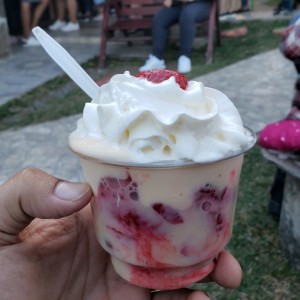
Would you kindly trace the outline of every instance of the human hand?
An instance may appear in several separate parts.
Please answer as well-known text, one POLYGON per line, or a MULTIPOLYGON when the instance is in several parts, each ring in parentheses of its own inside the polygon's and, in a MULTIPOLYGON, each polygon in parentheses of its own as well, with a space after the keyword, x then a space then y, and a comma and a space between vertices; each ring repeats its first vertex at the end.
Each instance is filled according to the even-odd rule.
MULTIPOLYGON (((192 291, 185 289, 155 293, 150 293, 150 290, 134 286, 125 281, 116 274, 110 261, 109 256, 101 247, 96 239, 91 210, 89 203, 92 198, 92 192, 88 184, 80 183, 73 183, 60 180, 38 169, 26 169, 10 179, 0 186, 0 287, 2 300, 11 299, 17 300, 64 299, 80 300, 85 299, 118 300, 124 298, 132 300, 184 300, 200 300, 209 299, 202 291, 192 291)), ((238 287, 242 275, 240 265, 229 253, 224 251, 220 254, 214 270, 206 280, 213 280, 222 286, 230 288, 238 287)))

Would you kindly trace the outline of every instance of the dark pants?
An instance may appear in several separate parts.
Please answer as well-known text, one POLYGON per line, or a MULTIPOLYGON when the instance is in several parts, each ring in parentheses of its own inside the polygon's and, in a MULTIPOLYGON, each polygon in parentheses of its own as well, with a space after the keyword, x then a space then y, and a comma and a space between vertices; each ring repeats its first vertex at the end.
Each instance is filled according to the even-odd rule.
POLYGON ((165 7, 163 8, 154 16, 153 21, 152 33, 153 35, 153 55, 160 59, 162 59, 164 55, 164 51, 166 44, 169 32, 170 27, 175 24, 179 22, 180 34, 179 40, 180 44, 179 51, 179 55, 184 55, 190 58, 191 51, 193 46, 193 42, 196 34, 196 23, 205 21, 209 17, 210 5, 210 0, 203 0, 195 2, 186 4, 180 4, 173 6, 169 8, 165 7))
POLYGON ((91 0, 77 0, 79 10, 83 15, 92 14, 93 9, 94 5, 93 1, 91 0))
POLYGON ((292 11, 292 0, 283 0, 281 1, 282 7, 283 8, 289 10, 287 11, 292 11))
POLYGON ((7 19, 9 31, 10 35, 21 36, 23 33, 20 10, 20 1, 18 0, 4 0, 4 4, 6 12, 7 19))

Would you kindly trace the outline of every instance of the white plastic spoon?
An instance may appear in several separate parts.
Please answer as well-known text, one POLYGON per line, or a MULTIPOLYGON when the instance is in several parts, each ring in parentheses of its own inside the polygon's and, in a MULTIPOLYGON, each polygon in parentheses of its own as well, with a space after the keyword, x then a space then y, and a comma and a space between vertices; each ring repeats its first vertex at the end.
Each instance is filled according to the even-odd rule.
POLYGON ((65 72, 90 98, 94 99, 98 97, 99 93, 99 87, 96 83, 83 69, 68 52, 42 29, 39 27, 35 27, 32 31, 38 40, 45 50, 49 55, 65 72))

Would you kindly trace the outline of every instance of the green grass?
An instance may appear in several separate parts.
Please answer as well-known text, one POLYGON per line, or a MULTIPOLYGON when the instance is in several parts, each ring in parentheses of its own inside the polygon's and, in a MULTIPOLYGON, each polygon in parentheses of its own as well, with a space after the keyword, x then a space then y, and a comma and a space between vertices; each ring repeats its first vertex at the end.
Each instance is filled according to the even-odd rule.
POLYGON ((280 299, 284 300, 299 299, 300 283, 300 271, 293 270, 286 259, 283 253, 279 237, 279 231, 278 224, 268 212, 267 208, 269 197, 269 192, 272 182, 275 170, 275 166, 262 158, 259 147, 255 147, 245 155, 241 177, 233 232, 233 236, 229 244, 228 248, 240 262, 243 270, 243 280, 241 286, 235 290, 231 290, 218 287, 214 284, 205 284, 199 288, 204 288, 213 299, 230 299, 234 300, 239 299, 268 300, 280 299))
POLYGON ((268 0, 264 3, 267 4, 269 6, 274 8, 277 7, 280 1, 276 0, 268 0))
MULTIPOLYGON (((86 101, 89 101, 86 95, 66 76, 61 76, 35 89, 21 97, 13 100, 4 105, 0 106, 0 130, 4 130, 60 118, 81 112, 86 101)), ((278 21, 266 22, 258 21, 250 22, 222 23, 222 30, 233 28, 240 26, 247 26, 249 31, 247 35, 238 38, 222 39, 222 43, 221 47, 215 47, 214 52, 214 62, 210 65, 205 65, 205 46, 198 49, 194 49, 192 53, 193 70, 187 77, 190 79, 221 68, 241 60, 262 52, 273 49, 278 46, 279 37, 272 34, 272 29, 279 27, 286 26, 289 22, 283 19, 278 21)), ((111 75, 129 70, 134 74, 137 73, 138 67, 144 62, 137 59, 123 60, 119 60, 108 57, 106 70, 103 75, 96 72, 97 64, 97 59, 91 60, 83 66, 91 75, 95 80, 99 80, 104 76, 111 75)), ((176 68, 178 47, 175 44, 169 43, 166 53, 166 60, 168 63, 168 68, 176 68)))

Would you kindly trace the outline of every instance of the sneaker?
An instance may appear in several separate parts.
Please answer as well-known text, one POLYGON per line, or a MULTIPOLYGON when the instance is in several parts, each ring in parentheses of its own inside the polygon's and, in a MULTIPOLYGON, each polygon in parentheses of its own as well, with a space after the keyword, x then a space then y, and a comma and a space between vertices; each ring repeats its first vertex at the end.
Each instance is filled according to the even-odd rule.
POLYGON ((191 66, 191 62, 190 58, 184 55, 181 55, 178 60, 178 72, 181 73, 188 73, 190 72, 192 68, 191 66))
POLYGON ((25 47, 40 46, 40 43, 35 37, 31 36, 27 39, 22 39, 23 46, 25 47))
POLYGON ((99 22, 102 21, 103 17, 102 14, 99 14, 91 18, 91 21, 95 22, 99 22))
POLYGON ((276 16, 276 15, 279 16, 287 16, 291 14, 291 11, 290 11, 282 6, 281 2, 274 10, 274 11, 273 15, 276 16))
POLYGON ((86 13, 84 14, 83 14, 79 16, 78 17, 79 22, 86 23, 90 21, 91 17, 90 13, 86 13))
POLYGON ((273 15, 278 15, 278 14, 283 8, 281 3, 280 2, 278 6, 274 8, 273 15))
POLYGON ((283 9, 279 11, 277 15, 280 16, 287 16, 291 15, 291 11, 290 11, 286 9, 283 9))
POLYGON ((79 21, 81 23, 87 23, 91 20, 90 19, 89 17, 83 17, 85 18, 80 18, 79 21))
POLYGON ((79 24, 78 22, 75 23, 69 22, 68 21, 67 25, 62 28, 61 27, 61 31, 66 32, 78 31, 80 29, 79 24))
POLYGON ((139 68, 139 70, 140 72, 145 71, 156 69, 164 69, 166 68, 165 63, 163 59, 159 59, 153 55, 151 54, 150 53, 149 57, 143 66, 139 68))
POLYGON ((54 31, 61 30, 65 25, 66 27, 66 22, 58 20, 56 20, 53 24, 48 27, 49 30, 54 31))

